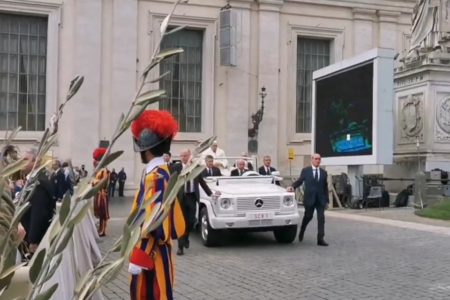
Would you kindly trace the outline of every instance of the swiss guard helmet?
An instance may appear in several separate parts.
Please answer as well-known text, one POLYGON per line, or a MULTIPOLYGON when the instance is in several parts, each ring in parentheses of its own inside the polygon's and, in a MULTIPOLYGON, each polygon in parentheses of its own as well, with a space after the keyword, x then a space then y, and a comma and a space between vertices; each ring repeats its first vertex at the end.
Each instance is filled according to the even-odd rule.
POLYGON ((173 138, 178 131, 178 123, 168 111, 146 110, 131 124, 131 128, 133 139, 135 152, 143 152, 149 150, 156 156, 160 156, 169 151, 171 142, 173 138))

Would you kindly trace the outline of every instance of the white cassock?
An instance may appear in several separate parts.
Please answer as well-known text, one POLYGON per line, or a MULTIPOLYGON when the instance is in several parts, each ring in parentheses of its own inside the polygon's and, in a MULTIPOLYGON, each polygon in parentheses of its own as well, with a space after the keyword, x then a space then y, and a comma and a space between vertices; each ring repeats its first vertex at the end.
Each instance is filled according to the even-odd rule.
POLYGON ((214 159, 214 163, 217 162, 223 163, 222 164, 224 168, 227 168, 228 166, 228 160, 225 158, 226 156, 224 151, 218 147, 217 146, 216 152, 212 152, 214 151, 210 148, 209 148, 203 152, 202 153, 202 162, 203 164, 205 160, 204 160, 207 155, 211 155, 214 159))

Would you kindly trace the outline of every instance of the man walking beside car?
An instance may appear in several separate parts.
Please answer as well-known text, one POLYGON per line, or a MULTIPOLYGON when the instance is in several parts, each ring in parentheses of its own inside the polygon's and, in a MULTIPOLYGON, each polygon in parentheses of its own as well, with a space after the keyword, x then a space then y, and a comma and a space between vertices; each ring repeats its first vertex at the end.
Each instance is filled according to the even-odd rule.
MULTIPOLYGON (((191 181, 186 182, 179 194, 180 203, 186 222, 186 234, 178 239, 178 246, 177 255, 184 255, 184 248, 188 249, 190 244, 189 239, 189 233, 194 227, 196 220, 196 206, 200 196, 199 184, 208 196, 212 196, 212 192, 204 180, 201 174, 198 177, 191 181)), ((183 169, 188 168, 191 163, 191 151, 188 149, 184 149, 180 154, 180 163, 173 164, 170 171, 172 173, 176 172, 181 173, 183 169)))
POLYGON ((291 192, 292 192, 304 183, 305 185, 304 197, 303 204, 304 202, 305 211, 300 231, 299 238, 300 243, 303 239, 304 235, 307 226, 313 217, 314 211, 315 209, 317 213, 318 228, 317 241, 318 246, 328 246, 324 239, 324 229, 325 219, 324 212, 329 202, 328 186, 327 177, 327 173, 324 169, 320 168, 321 156, 317 153, 312 155, 311 160, 311 165, 302 169, 300 176, 291 186, 286 189, 291 192))

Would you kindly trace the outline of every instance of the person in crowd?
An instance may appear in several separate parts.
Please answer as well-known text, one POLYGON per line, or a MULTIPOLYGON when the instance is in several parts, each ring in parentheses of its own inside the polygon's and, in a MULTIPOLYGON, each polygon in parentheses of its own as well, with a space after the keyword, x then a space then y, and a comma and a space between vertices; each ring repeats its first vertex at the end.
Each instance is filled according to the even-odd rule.
POLYGON ((173 163, 172 161, 172 157, 171 152, 167 152, 169 153, 164 153, 163 157, 165 162, 169 167, 170 168, 173 163))
POLYGON ((245 162, 246 163, 245 168, 251 171, 255 170, 254 169, 252 162, 251 162, 247 152, 242 152, 241 155, 241 157, 245 162))
POLYGON ((65 194, 69 189, 69 185, 67 181, 65 176, 64 171, 61 166, 61 162, 57 159, 53 160, 52 167, 53 173, 51 176, 51 181, 54 187, 53 186, 54 195, 54 199, 57 201, 61 201, 63 198, 65 194))
POLYGON ((119 192, 119 197, 124 197, 124 190, 125 182, 127 178, 127 176, 124 170, 124 168, 122 168, 120 172, 118 174, 119 192))
MULTIPOLYGON (((38 182, 34 190, 31 194, 29 199, 30 207, 21 218, 21 222, 26 232, 25 240, 28 244, 30 253, 34 253, 49 227, 55 213, 56 203, 54 197, 53 185, 45 171, 41 171, 38 175, 36 179, 38 182)), ((36 161, 37 157, 37 149, 30 149, 25 154, 23 158, 28 164, 23 169, 23 173, 28 177, 36 161)), ((28 181, 32 179, 27 178, 28 181)))
POLYGON ((71 195, 73 195, 74 189, 74 187, 76 183, 75 176, 72 165, 71 160, 66 160, 62 165, 63 170, 67 186, 68 190, 69 191, 71 195))
POLYGON ((325 217, 324 212, 329 202, 328 184, 327 177, 327 173, 324 169, 320 168, 321 156, 317 153, 311 156, 311 165, 302 169, 300 176, 291 186, 286 189, 290 192, 292 192, 304 183, 305 184, 304 199, 304 203, 305 211, 301 226, 299 237, 300 242, 303 240, 306 227, 313 217, 314 211, 315 209, 317 213, 318 228, 317 241, 318 246, 328 246, 324 239, 325 232, 324 231, 325 217))
POLYGON ((220 169, 224 169, 228 167, 228 160, 226 159, 226 155, 223 149, 219 148, 218 146, 218 142, 214 141, 211 146, 202 153, 202 158, 204 159, 207 155, 211 155, 214 159, 214 166, 219 168, 220 169))
MULTIPOLYGON (((186 233, 178 241, 178 246, 177 255, 184 255, 184 249, 188 249, 190 245, 189 236, 190 231, 193 229, 196 221, 196 206, 199 201, 200 195, 199 184, 207 195, 211 197, 212 192, 204 180, 202 175, 200 174, 195 180, 187 182, 184 187, 180 192, 179 197, 184 215, 186 219, 186 233)), ((174 164, 171 169, 171 173, 177 172, 180 173, 184 169, 189 167, 191 163, 191 151, 188 149, 184 149, 180 154, 180 158, 181 162, 174 164)))
MULTIPOLYGON (((168 215, 160 226, 150 233, 141 233, 141 238, 132 251, 128 270, 131 274, 130 287, 130 300, 153 299, 170 300, 174 299, 173 286, 175 272, 172 257, 172 239, 176 239, 185 233, 185 222, 180 204, 177 199, 170 207, 168 215)), ((164 198, 170 175, 169 169, 163 158, 163 154, 170 150, 171 142, 178 130, 178 124, 170 113, 165 111, 146 110, 132 123, 131 128, 135 151, 140 153, 142 162, 145 166, 140 185, 132 205, 131 215, 140 214, 145 214, 145 222, 154 215, 156 209, 165 206, 164 198), (139 211, 141 204, 160 192, 156 200, 139 211)))
MULTIPOLYGON (((267 155, 263 157, 263 164, 258 170, 258 172, 259 174, 269 176, 267 175, 272 175, 272 172, 274 172, 277 170, 275 168, 271 166, 271 157, 267 155)), ((275 183, 275 184, 280 186, 281 185, 280 181, 276 180, 275 183)))
MULTIPOLYGON (((106 231, 107 223, 110 217, 109 214, 109 204, 108 185, 105 185, 94 197, 94 213, 95 217, 99 219, 98 233, 101 237, 106 235, 106 231)), ((94 150, 93 155, 93 163, 95 169, 101 160, 105 154, 107 149, 101 147, 94 150)), ((106 178, 109 179, 110 177, 109 171, 105 168, 103 168, 96 174, 95 178, 92 183, 94 185, 102 181, 106 178)))
POLYGON ((273 172, 277 170, 275 168, 271 166, 271 157, 267 155, 263 157, 263 164, 258 170, 259 174, 264 175, 271 175, 272 173, 273 172))
POLYGON ((249 171, 249 170, 245 168, 246 162, 245 164, 245 160, 241 159, 240 158, 237 162, 237 168, 231 171, 231 176, 242 176, 245 172, 249 171))
POLYGON ((114 168, 113 168, 110 174, 109 181, 109 195, 111 198, 114 197, 116 184, 118 178, 118 174, 116 173, 114 168))
POLYGON ((80 178, 84 178, 88 176, 88 173, 86 169, 85 170, 85 166, 83 163, 81 166, 80 174, 80 178))
POLYGON ((220 169, 214 166, 214 159, 211 155, 207 155, 205 158, 205 160, 206 168, 203 170, 202 175, 203 177, 218 176, 222 176, 220 169))
MULTIPOLYGON (((1 151, 0 164, 0 168, 3 168, 12 163, 16 162, 19 158, 19 152, 18 148, 14 145, 8 144, 3 147, 1 151)), ((10 180, 15 181, 21 179, 24 177, 20 170, 10 176, 10 180)))

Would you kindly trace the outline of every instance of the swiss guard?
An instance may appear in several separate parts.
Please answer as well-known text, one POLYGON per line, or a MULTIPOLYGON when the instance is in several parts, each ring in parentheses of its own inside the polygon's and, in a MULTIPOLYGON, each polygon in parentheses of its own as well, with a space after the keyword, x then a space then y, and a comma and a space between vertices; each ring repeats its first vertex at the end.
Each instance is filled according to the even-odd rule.
MULTIPOLYGON (((173 291, 174 271, 172 263, 172 240, 182 236, 185 232, 185 222, 179 202, 175 200, 168 216, 158 228, 148 234, 144 234, 133 250, 130 258, 129 273, 131 273, 130 290, 130 296, 132 300, 142 300, 147 299, 158 300, 173 299, 173 291)), ((164 193, 168 183, 170 175, 168 167, 163 158, 163 154, 170 151, 171 142, 178 130, 178 124, 169 112, 163 111, 146 110, 132 123, 131 128, 134 144, 134 151, 140 152, 141 160, 145 165, 139 188, 134 199, 131 213, 136 213, 143 201, 150 198, 157 192, 161 192, 157 199, 145 209, 145 221, 152 217, 154 210, 164 205, 163 201, 164 193)))
MULTIPOLYGON (((109 205, 108 184, 95 195, 94 200, 94 213, 95 217, 99 219, 99 223, 98 232, 99 236, 106 236, 106 230, 107 222, 110 218, 109 213, 109 205)), ((105 154, 107 149, 101 147, 94 150, 93 155, 93 164, 95 168, 101 160, 105 154)), ((96 175, 94 180, 92 184, 95 185, 99 182, 105 179, 109 181, 110 172, 106 168, 102 168, 96 175)))

